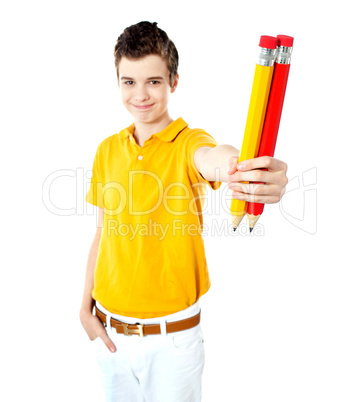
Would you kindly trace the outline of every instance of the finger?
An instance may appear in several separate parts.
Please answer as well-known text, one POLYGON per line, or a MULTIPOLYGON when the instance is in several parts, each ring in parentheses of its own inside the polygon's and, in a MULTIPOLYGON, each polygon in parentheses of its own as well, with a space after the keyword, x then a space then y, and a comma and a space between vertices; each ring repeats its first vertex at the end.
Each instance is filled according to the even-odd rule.
POLYGON ((249 202, 266 203, 277 203, 282 197, 284 191, 281 187, 277 185, 267 184, 262 184, 246 183, 248 184, 240 183, 236 183, 232 185, 229 184, 229 187, 233 189, 232 197, 238 199, 249 202))
POLYGON ((238 171, 228 176, 230 182, 246 182, 267 183, 272 184, 283 185, 287 184, 286 181, 286 176, 279 172, 270 171, 262 170, 252 170, 248 171, 238 171))
POLYGON ((246 194, 259 195, 271 195, 270 192, 270 186, 272 185, 267 185, 264 183, 229 183, 228 187, 232 190, 236 192, 241 192, 246 194))
POLYGON ((249 194, 241 192, 233 192, 232 197, 243 201, 255 203, 272 204, 279 202, 280 198, 279 196, 275 195, 265 195, 249 194))
POLYGON ((244 171, 256 169, 261 169, 265 168, 271 171, 282 171, 287 172, 287 164, 281 160, 268 156, 263 156, 255 158, 252 159, 248 159, 239 163, 238 168, 239 171, 244 171))
POLYGON ((246 182, 267 183, 271 183, 276 179, 273 172, 270 172, 262 170, 252 170, 247 172, 237 171, 228 175, 229 183, 246 182))

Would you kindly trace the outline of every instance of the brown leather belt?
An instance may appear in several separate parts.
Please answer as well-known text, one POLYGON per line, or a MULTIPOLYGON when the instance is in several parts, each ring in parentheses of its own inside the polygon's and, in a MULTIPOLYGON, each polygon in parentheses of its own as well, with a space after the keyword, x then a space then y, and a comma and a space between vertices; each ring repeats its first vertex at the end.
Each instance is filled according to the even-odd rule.
MULTIPOLYGON (((125 323, 111 317, 110 322, 112 327, 116 329, 117 333, 128 335, 135 335, 143 336, 157 334, 161 334, 161 329, 160 324, 131 324, 125 323)), ((200 323, 200 312, 196 315, 182 320, 171 322, 166 322, 166 329, 167 333, 170 333, 184 330, 192 328, 200 323)), ((96 315, 102 322, 106 327, 106 314, 102 313, 95 305, 96 315)))

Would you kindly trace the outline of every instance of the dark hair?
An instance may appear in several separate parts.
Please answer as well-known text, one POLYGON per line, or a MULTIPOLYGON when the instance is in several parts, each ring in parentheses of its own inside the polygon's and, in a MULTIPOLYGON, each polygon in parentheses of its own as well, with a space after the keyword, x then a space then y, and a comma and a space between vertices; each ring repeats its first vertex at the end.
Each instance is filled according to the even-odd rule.
POLYGON ((179 63, 179 56, 176 48, 174 44, 169 38, 165 31, 157 27, 157 22, 142 21, 134 25, 128 26, 118 38, 114 50, 115 64, 118 82, 119 80, 119 63, 122 57, 138 59, 148 55, 155 54, 160 56, 166 61, 169 72, 170 86, 172 86, 176 77, 179 63))

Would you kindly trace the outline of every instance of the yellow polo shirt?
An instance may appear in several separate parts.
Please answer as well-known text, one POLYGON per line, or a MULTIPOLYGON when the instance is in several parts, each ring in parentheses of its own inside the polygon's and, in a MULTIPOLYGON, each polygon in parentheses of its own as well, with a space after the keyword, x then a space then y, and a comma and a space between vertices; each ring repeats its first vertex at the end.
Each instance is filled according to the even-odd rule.
POLYGON ((85 201, 104 209, 104 220, 94 275, 93 299, 98 300, 107 310, 120 315, 142 318, 149 318, 168 315, 193 305, 211 286, 202 236, 203 223, 202 210, 206 196, 206 183, 214 190, 220 188, 221 182, 210 182, 204 179, 194 164, 194 154, 197 149, 204 146, 215 147, 217 144, 213 137, 201 129, 190 129, 185 121, 180 117, 171 123, 163 130, 153 135, 140 147, 133 138, 134 123, 118 133, 108 137, 99 144, 94 158, 91 182, 85 201))

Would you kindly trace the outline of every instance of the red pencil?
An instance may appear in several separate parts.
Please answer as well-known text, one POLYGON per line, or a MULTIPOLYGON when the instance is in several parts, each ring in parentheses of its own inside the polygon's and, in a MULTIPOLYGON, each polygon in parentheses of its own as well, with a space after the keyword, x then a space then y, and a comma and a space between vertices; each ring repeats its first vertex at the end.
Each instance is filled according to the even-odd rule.
MULTIPOLYGON (((290 66, 290 61, 293 43, 294 38, 286 35, 278 35, 278 50, 272 82, 269 97, 266 115, 259 150, 258 157, 265 156, 269 156, 273 157, 275 149, 280 122, 286 89, 290 66)), ((264 210, 264 204, 260 203, 252 203, 250 202, 247 209, 249 226, 251 232, 264 210)))

